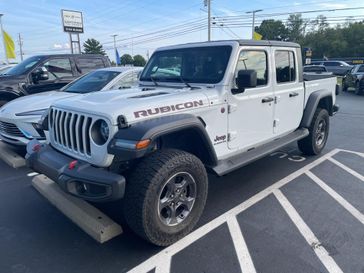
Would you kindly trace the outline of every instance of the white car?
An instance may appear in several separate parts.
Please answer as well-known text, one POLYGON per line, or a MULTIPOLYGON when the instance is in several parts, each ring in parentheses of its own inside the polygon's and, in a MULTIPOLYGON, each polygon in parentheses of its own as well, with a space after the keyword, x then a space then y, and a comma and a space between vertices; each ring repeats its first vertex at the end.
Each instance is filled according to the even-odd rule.
POLYGON ((51 91, 23 97, 10 102, 0 108, 0 136, 3 141, 9 144, 21 146, 25 146, 31 139, 46 140, 46 135, 39 127, 38 122, 41 118, 42 114, 47 110, 54 101, 75 96, 82 96, 82 94, 98 91, 105 91, 109 90, 130 88, 138 83, 138 78, 143 68, 125 67, 110 67, 93 71, 81 77, 70 83, 58 91, 51 91))

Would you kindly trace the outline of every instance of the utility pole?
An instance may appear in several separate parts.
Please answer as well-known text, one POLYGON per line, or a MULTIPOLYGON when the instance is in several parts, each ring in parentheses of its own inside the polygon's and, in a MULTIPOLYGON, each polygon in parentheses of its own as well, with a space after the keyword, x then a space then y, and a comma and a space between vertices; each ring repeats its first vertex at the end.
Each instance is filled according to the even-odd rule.
POLYGON ((6 64, 10 64, 9 63, 6 52, 6 47, 5 42, 3 29, 2 22, 2 18, 3 14, 0 14, 0 24, 1 36, 3 41, 4 51, 6 64))
POLYGON ((256 10, 245 12, 248 14, 252 14, 252 39, 254 39, 255 25, 255 13, 263 11, 262 9, 258 9, 260 10, 256 10))
POLYGON ((211 0, 204 0, 204 6, 207 7, 208 19, 208 41, 211 41, 211 0))
POLYGON ((21 35, 22 34, 18 33, 18 43, 20 51, 20 57, 22 62, 23 60, 23 52, 22 48, 23 44, 23 39, 22 41, 21 35))
POLYGON ((116 38, 118 35, 117 34, 114 34, 110 36, 113 37, 114 50, 115 56, 115 63, 118 64, 117 56, 116 51, 116 38))

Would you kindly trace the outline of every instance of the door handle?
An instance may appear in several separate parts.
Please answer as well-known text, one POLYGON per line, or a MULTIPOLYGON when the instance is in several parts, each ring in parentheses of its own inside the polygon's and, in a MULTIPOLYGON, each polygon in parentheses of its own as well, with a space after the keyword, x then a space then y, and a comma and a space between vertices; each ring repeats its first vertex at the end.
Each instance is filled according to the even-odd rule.
POLYGON ((262 99, 262 103, 267 103, 275 101, 274 100, 274 98, 272 97, 266 97, 262 99))
POLYGON ((298 96, 300 94, 296 92, 293 92, 289 94, 290 99, 292 97, 298 96))

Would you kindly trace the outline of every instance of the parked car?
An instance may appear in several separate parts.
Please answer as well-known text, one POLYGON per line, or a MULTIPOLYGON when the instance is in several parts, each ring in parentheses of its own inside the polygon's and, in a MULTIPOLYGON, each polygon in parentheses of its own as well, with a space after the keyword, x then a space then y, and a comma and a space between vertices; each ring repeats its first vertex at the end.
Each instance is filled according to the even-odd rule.
POLYGON ((60 99, 76 96, 90 92, 103 91, 114 89, 124 89, 137 85, 139 76, 143 68, 123 68, 111 67, 96 70, 82 76, 64 87, 58 91, 51 91, 19 98, 4 105, 0 110, 0 135, 3 141, 9 144, 20 146, 25 146, 31 139, 45 140, 46 136, 37 123, 41 118, 42 114, 46 112, 50 105, 54 102, 60 99))
POLYGON ((353 67, 351 71, 343 78, 343 90, 347 92, 348 88, 353 87, 355 91, 355 94, 359 95, 363 95, 364 93, 364 66, 362 63, 361 65, 357 65, 353 67))
POLYGON ((310 64, 315 65, 322 65, 326 67, 328 72, 332 72, 335 75, 340 76, 344 76, 351 70, 353 66, 343 61, 333 61, 329 60, 331 61, 315 61, 310 64))
POLYGON ((329 75, 333 75, 333 73, 328 71, 326 67, 323 65, 305 65, 303 68, 303 73, 306 74, 312 74, 329 75))
POLYGON ((123 198, 123 207, 126 221, 134 232, 151 243, 162 246, 169 245, 180 239, 192 230, 202 214, 208 194, 208 182, 207 169, 218 176, 229 173, 290 143, 298 141, 298 146, 303 153, 316 156, 324 149, 329 133, 330 118, 339 109, 335 104, 336 77, 303 81, 301 51, 299 44, 286 42, 241 40, 237 41, 220 41, 186 44, 161 48, 155 51, 141 74, 140 81, 143 92, 134 93, 110 91, 105 99, 101 92, 56 101, 51 107, 42 127, 50 132, 50 145, 42 145, 34 141, 28 144, 27 162, 30 167, 54 180, 65 192, 79 198, 95 202, 104 202, 123 198))
POLYGON ((4 74, 0 75, 0 107, 6 103, 16 98, 23 96, 52 90, 59 89, 80 76, 91 71, 99 68, 110 67, 111 64, 108 58, 102 55, 86 54, 63 54, 61 55, 50 55, 34 56, 27 59, 13 67, 4 74))
POLYGON ((14 64, 7 64, 9 65, 4 65, 0 66, 0 75, 4 74, 13 67, 16 65, 14 64))

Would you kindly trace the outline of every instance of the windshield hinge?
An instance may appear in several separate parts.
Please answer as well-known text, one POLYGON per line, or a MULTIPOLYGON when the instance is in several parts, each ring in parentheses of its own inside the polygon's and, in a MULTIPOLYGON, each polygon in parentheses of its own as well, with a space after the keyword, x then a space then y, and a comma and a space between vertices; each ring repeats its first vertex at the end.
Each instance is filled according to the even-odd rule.
POLYGON ((228 107, 228 112, 229 114, 235 111, 236 111, 237 107, 237 104, 229 104, 228 107))

